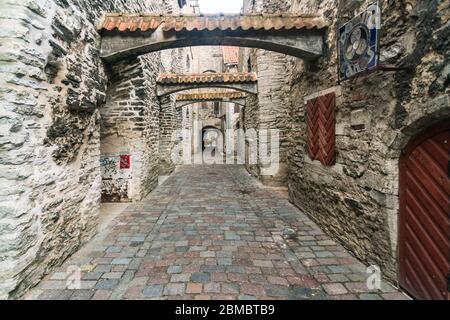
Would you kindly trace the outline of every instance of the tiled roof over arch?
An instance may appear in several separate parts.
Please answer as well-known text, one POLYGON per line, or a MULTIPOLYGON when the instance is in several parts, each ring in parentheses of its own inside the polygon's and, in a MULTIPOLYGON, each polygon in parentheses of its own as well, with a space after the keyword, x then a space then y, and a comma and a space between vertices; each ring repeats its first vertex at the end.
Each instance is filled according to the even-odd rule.
POLYGON ((195 93, 179 94, 176 96, 176 100, 179 101, 190 101, 194 100, 205 101, 211 100, 232 99, 238 99, 245 98, 246 94, 242 92, 232 91, 227 91, 225 92, 207 92, 195 93))
POLYGON ((106 13, 99 26, 99 30, 106 30, 110 31, 116 29, 121 32, 139 30, 143 32, 155 30, 162 26, 162 31, 180 31, 185 30, 189 31, 196 30, 200 31, 205 30, 251 30, 310 29, 325 29, 329 24, 321 17, 317 15, 249 14, 231 14, 171 15, 139 14, 117 13, 106 13))
POLYGON ((242 83, 257 82, 257 75, 253 72, 249 73, 212 73, 190 74, 170 74, 164 73, 159 75, 157 82, 161 84, 185 84, 208 83, 242 83))

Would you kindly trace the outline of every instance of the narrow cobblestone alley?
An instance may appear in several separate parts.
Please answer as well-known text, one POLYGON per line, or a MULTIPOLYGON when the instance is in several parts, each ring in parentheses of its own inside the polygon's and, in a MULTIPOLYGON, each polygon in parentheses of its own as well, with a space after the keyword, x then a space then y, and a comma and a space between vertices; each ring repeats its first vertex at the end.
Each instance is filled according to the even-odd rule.
MULTIPOLYGON (((450 300, 450 1, 302 0, 0 0, 0 249, 0 300, 215 300, 194 305, 217 305, 217 300, 450 300)), ((260 316, 258 308, 230 311, 260 316)), ((151 302, 164 307, 191 303, 151 302)), ((231 303, 225 305, 259 306, 263 303, 231 303)), ((286 318, 272 309, 275 319, 286 318)))
POLYGON ((30 299, 240 299, 404 299, 407 298, 387 283, 382 283, 381 290, 370 292, 366 284, 366 267, 354 258, 322 232, 309 218, 288 202, 278 190, 265 187, 247 173, 242 165, 212 165, 208 166, 182 166, 172 176, 141 202, 132 204, 103 231, 24 297, 30 299), (67 290, 67 270, 78 266, 83 271, 80 289, 67 290), (297 231, 297 238, 287 240, 282 234, 287 228, 297 231))

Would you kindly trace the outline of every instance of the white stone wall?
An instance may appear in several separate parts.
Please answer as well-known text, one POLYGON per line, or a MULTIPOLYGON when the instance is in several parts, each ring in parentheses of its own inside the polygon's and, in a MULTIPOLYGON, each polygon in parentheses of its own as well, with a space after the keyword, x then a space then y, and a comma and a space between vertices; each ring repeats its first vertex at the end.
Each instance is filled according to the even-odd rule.
POLYGON ((95 232, 100 201, 101 178, 100 171, 100 107, 105 103, 107 79, 103 64, 99 58, 99 38, 95 26, 104 11, 143 11, 163 12, 170 8, 170 3, 164 0, 142 1, 108 0, 104 1, 50 0, 2 0, 0 4, 0 106, 0 298, 18 296, 26 289, 36 284, 41 277, 64 260, 95 232))

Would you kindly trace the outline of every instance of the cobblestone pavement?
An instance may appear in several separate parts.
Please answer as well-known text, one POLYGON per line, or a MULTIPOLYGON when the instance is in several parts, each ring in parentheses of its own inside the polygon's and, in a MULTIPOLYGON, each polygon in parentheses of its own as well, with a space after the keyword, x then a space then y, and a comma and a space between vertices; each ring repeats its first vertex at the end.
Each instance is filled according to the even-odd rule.
POLYGON ((27 299, 273 299, 405 299, 406 297, 387 283, 382 283, 381 290, 369 291, 366 285, 366 267, 359 262, 321 231, 309 218, 276 192, 264 187, 255 179, 247 174, 243 166, 231 165, 185 166, 178 169, 167 181, 148 196, 144 201, 131 205, 104 230, 26 295, 27 299), (80 267, 82 278, 79 289, 67 289, 78 273, 73 266, 80 267), (297 231, 297 239, 284 239, 283 232, 287 227, 297 231))

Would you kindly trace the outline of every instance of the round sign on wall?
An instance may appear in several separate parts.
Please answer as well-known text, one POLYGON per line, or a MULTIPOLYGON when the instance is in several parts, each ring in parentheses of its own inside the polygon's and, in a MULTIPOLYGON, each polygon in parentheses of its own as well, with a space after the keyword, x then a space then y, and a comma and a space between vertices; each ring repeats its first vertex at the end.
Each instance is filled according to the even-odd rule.
POLYGON ((373 4, 368 7, 367 11, 357 16, 342 26, 339 31, 338 51, 339 65, 339 80, 345 80, 357 75, 374 69, 378 66, 379 48, 379 34, 381 22, 381 13, 378 4, 373 4))

